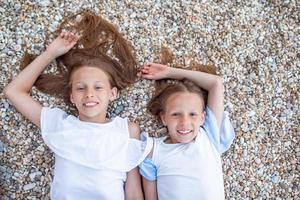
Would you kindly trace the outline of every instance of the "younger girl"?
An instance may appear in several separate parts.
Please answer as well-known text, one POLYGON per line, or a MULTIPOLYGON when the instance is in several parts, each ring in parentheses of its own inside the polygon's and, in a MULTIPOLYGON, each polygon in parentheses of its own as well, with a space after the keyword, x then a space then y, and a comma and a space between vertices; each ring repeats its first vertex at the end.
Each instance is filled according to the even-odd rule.
MULTIPOLYGON (((21 113, 41 129, 41 133, 45 142, 55 154, 55 167, 54 176, 51 188, 51 199, 82 199, 86 200, 93 199, 119 200, 128 199, 143 199, 139 174, 136 166, 149 154, 151 144, 147 140, 146 145, 139 140, 139 129, 137 125, 119 117, 111 120, 106 118, 109 102, 117 98, 117 89, 126 86, 133 79, 127 74, 134 74, 133 68, 120 68, 121 63, 103 53, 95 53, 99 48, 92 52, 93 48, 87 49, 76 48, 69 51, 78 41, 78 37, 71 32, 62 33, 48 46, 46 50, 22 71, 4 90, 4 94, 16 108, 21 113), (69 115, 59 108, 53 108, 43 107, 29 95, 30 90, 46 66, 52 61, 67 52, 61 59, 65 65, 57 76, 44 76, 36 85, 45 85, 44 90, 54 94, 63 93, 60 95, 67 103, 71 103, 76 107, 78 116, 69 115), (53 89, 59 85, 63 86, 59 89, 53 89), (121 72, 124 77, 118 77, 121 72)), ((116 37, 119 42, 125 40, 118 35, 116 37)), ((124 60, 121 62, 129 62, 124 60)))
POLYGON ((223 88, 222 79, 218 76, 202 72, 168 67, 166 65, 151 63, 144 66, 141 72, 141 77, 143 78, 156 80, 169 78, 181 80, 181 82, 162 85, 150 102, 148 108, 153 115, 157 116, 160 121, 167 127, 168 132, 168 136, 160 138, 154 138, 154 146, 151 153, 140 166, 140 172, 143 177, 144 190, 146 199, 175 200, 215 200, 224 199, 224 190, 222 174, 221 158, 220 155, 228 149, 234 137, 234 132, 229 120, 227 113, 223 111, 223 88), (208 95, 201 88, 205 89, 208 93, 208 95))

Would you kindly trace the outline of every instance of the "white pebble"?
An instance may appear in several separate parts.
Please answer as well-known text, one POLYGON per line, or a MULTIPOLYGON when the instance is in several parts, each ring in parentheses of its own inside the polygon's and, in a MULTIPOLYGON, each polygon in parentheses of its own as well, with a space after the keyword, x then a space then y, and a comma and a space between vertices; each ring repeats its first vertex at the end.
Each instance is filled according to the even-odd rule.
POLYGON ((24 185, 23 190, 25 190, 25 191, 33 189, 36 185, 35 183, 29 183, 31 184, 24 185))

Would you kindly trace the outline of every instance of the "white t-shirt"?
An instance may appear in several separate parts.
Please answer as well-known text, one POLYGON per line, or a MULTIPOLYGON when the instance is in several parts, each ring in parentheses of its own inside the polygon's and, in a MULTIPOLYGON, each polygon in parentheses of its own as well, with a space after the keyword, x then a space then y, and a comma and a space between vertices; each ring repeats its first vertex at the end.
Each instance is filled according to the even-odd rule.
POLYGON ((157 192, 160 200, 220 200, 224 199, 224 187, 222 169, 222 164, 220 154, 228 149, 234 137, 234 132, 229 120, 228 114, 224 111, 222 122, 221 129, 218 128, 215 117, 210 109, 206 108, 206 118, 203 126, 200 130, 195 140, 187 144, 180 143, 172 144, 167 144, 164 142, 167 137, 158 138, 154 138, 153 154, 151 160, 144 161, 140 166, 140 171, 143 176, 150 181, 157 180, 157 192))
POLYGON ((66 114, 63 110, 56 108, 52 109, 44 107, 41 113, 41 131, 44 141, 47 145, 55 154, 55 165, 54 176, 51 188, 51 199, 58 200, 68 200, 79 199, 90 200, 94 199, 117 200, 124 200, 124 183, 126 180, 126 173, 137 166, 144 159, 151 149, 152 145, 148 137, 144 137, 144 141, 134 139, 129 137, 128 120, 118 117, 107 123, 102 124, 86 122, 81 121, 74 116, 66 114))

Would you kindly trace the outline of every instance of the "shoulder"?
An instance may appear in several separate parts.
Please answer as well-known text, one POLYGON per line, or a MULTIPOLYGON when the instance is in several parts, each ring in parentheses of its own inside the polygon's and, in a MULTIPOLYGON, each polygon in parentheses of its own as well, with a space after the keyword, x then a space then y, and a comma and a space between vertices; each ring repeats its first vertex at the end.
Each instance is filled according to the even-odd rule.
POLYGON ((206 109, 206 114, 205 121, 203 125, 202 130, 207 134, 205 134, 208 138, 211 143, 215 146, 219 153, 222 153, 229 149, 230 145, 232 144, 233 140, 235 137, 235 133, 232 125, 229 118, 228 112, 224 111, 222 114, 221 123, 220 121, 220 126, 219 126, 216 118, 212 110, 208 107, 206 109))
POLYGON ((140 128, 138 124, 133 122, 128 121, 130 122, 128 122, 128 126, 130 137, 131 138, 140 139, 140 128))
POLYGON ((147 157, 149 158, 153 158, 156 154, 156 152, 160 150, 160 147, 164 141, 167 137, 168 136, 164 136, 162 137, 152 137, 153 139, 153 146, 150 152, 147 157), (154 152, 155 150, 155 154, 154 152))
POLYGON ((68 117, 69 116, 66 112, 59 108, 52 108, 46 107, 42 107, 41 114, 41 122, 44 121, 51 121, 48 123, 52 123, 56 121, 60 121, 68 117))
POLYGON ((52 115, 57 117, 57 115, 60 116, 67 116, 68 114, 66 112, 59 108, 42 107, 41 113, 45 115, 52 115))
POLYGON ((41 125, 40 127, 43 133, 44 132, 50 132, 58 130, 63 127, 63 123, 64 121, 68 116, 68 114, 64 111, 62 109, 56 108, 42 107, 41 113, 40 124, 41 125))

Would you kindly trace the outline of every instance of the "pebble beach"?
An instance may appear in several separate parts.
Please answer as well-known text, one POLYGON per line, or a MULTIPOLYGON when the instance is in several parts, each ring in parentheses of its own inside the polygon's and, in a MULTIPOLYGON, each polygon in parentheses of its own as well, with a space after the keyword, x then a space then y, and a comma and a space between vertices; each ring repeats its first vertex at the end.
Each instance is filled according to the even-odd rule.
MULTIPOLYGON (((139 67, 148 62, 158 62, 162 45, 168 47, 173 51, 173 58, 184 68, 193 60, 206 65, 216 65, 219 75, 223 77, 225 90, 225 109, 229 114, 236 133, 236 137, 230 149, 222 155, 225 190, 225 197, 230 200, 263 199, 285 200, 300 199, 300 110, 299 105, 300 93, 300 3, 295 0, 230 0, 220 1, 198 0, 135 1, 59 0, 0 0, 0 118, 0 200, 19 199, 49 199, 50 186, 53 175, 54 155, 43 142, 39 129, 17 112, 3 94, 3 89, 19 72, 20 62, 26 51, 32 54, 40 54, 53 39, 53 33, 65 17, 84 10, 90 10, 102 16, 115 25, 118 29, 132 44, 136 50, 139 67)), ((145 108, 154 91, 154 81, 141 80, 119 93, 119 98, 109 107, 110 117, 118 115, 139 123, 141 130, 158 137, 167 132, 145 108)), ((61 100, 32 89, 32 96, 46 106, 68 109, 61 100)), ((50 67, 45 72, 50 73, 54 70, 50 67)))

